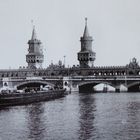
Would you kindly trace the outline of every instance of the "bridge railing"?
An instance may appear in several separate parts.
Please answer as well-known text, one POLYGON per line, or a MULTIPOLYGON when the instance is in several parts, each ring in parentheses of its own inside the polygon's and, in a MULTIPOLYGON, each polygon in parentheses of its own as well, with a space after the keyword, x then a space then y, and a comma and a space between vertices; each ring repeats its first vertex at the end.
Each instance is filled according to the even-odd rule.
POLYGON ((105 80, 109 79, 112 80, 110 79, 115 80, 120 80, 118 79, 122 80, 123 78, 123 80, 134 79, 140 79, 140 76, 72 76, 69 78, 74 79, 104 79, 105 80))

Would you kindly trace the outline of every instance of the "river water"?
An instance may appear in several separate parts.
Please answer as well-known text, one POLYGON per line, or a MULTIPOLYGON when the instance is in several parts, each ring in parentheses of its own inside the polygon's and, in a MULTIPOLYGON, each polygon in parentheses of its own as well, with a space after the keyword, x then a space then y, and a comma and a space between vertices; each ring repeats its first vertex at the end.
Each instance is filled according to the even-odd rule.
POLYGON ((70 94, 63 98, 45 102, 37 103, 32 104, 24 106, 17 106, 5 108, 0 110, 0 140, 139 140, 140 138, 140 93, 107 93, 85 94, 81 94, 77 92, 70 94))

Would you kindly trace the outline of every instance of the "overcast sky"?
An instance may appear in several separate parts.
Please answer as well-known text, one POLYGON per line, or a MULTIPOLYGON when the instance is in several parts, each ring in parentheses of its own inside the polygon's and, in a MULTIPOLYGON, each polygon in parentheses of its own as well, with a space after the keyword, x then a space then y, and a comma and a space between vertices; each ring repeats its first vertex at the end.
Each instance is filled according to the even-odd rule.
POLYGON ((136 57, 140 62, 140 0, 0 0, 0 68, 17 68, 20 66, 27 66, 26 61, 25 55, 27 54, 28 46, 27 42, 31 38, 32 26, 31 22, 32 18, 36 27, 37 36, 42 42, 44 49, 44 53, 45 57, 44 66, 45 67, 51 63, 51 59, 55 63, 57 63, 59 59, 63 61, 64 57, 62 56, 66 55, 66 65, 78 64, 77 58, 77 54, 80 50, 80 38, 83 34, 85 23, 84 18, 87 17, 88 19, 88 27, 90 35, 94 38, 93 45, 93 49, 96 53, 95 65, 102 66, 100 65, 105 65, 109 66, 114 65, 125 65, 129 62, 131 58, 136 57))

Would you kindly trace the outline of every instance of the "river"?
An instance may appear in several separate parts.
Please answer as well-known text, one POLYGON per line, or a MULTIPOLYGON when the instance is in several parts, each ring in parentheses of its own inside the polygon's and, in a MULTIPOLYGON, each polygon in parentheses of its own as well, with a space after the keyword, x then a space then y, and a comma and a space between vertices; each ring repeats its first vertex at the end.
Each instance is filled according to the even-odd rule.
POLYGON ((0 110, 0 140, 136 140, 140 139, 140 93, 105 93, 85 94, 81 94, 77 92, 70 94, 63 98, 45 102, 37 103, 32 104, 24 106, 17 106, 5 108, 0 110))

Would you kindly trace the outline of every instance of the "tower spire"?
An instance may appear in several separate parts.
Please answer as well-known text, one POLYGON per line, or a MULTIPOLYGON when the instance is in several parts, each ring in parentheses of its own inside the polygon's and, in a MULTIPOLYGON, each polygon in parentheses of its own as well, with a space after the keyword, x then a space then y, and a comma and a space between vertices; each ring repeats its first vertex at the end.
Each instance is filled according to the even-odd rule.
POLYGON ((37 37, 35 29, 35 25, 33 25, 33 28, 31 40, 33 40, 37 39, 37 37))
POLYGON ((85 27, 83 37, 89 37, 89 34, 87 24, 87 16, 85 19, 85 27))
POLYGON ((28 50, 28 54, 26 56, 26 61, 28 64, 28 68, 32 69, 41 68, 42 68, 42 64, 44 60, 44 57, 42 49, 41 42, 39 39, 37 39, 35 28, 34 24, 33 26, 33 20, 32 23, 32 29, 33 27, 31 39, 28 41, 29 46, 28 50))
POLYGON ((87 18, 85 18, 85 27, 83 36, 80 38, 81 44, 81 49, 79 53, 78 51, 78 60, 80 64, 80 67, 86 68, 89 67, 93 67, 95 59, 95 52, 92 51, 92 40, 93 42, 92 36, 89 35, 87 25, 87 18))
POLYGON ((85 24, 87 27, 87 20, 88 20, 86 16, 85 20, 85 24))

